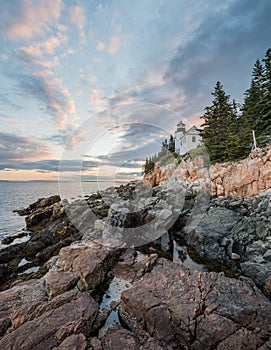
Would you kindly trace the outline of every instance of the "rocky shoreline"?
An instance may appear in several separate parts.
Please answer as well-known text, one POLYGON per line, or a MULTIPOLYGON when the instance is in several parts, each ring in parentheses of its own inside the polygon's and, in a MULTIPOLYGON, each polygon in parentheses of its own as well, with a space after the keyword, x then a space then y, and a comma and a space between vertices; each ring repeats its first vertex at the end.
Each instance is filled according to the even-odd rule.
POLYGON ((168 349, 270 349, 271 342, 271 195, 265 194, 249 197, 230 196, 211 199, 200 186, 186 185, 172 179, 153 188, 146 187, 140 182, 109 189, 77 200, 68 210, 78 218, 75 227, 58 195, 39 200, 23 210, 18 210, 18 214, 25 215, 27 228, 31 233, 27 242, 9 246, 0 251, 0 278, 1 282, 0 303, 0 349, 39 349, 94 350, 113 349, 147 349, 151 350, 168 349), (133 248, 125 238, 126 233, 137 233, 137 242, 146 242, 133 248), (78 210, 84 201, 95 216, 90 218, 83 212, 78 210), (145 227, 153 231, 155 240, 151 240, 145 227), (136 210, 129 210, 136 203, 136 210), (135 228, 141 228, 142 236, 135 228), (119 240, 119 244, 111 244, 119 240))

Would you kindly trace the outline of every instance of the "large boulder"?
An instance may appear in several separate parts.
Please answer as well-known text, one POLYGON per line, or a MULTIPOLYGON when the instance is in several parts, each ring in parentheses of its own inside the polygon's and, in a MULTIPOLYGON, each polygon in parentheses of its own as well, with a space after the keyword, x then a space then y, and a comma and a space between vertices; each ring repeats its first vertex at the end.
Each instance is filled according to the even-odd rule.
POLYGON ((156 339, 165 347, 175 347, 206 350, 211 349, 256 349, 267 341, 271 330, 271 304, 252 283, 229 278, 220 273, 208 273, 193 271, 164 259, 160 259, 151 272, 147 274, 131 288, 122 293, 120 313, 123 322, 127 324, 131 330, 145 329, 150 335, 156 339))

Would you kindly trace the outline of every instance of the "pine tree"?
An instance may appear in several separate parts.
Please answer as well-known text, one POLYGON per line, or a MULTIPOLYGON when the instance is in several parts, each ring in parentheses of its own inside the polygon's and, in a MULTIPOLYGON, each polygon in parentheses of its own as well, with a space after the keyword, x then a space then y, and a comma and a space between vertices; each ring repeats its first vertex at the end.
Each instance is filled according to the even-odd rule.
POLYGON ((258 111, 259 114, 255 124, 257 139, 260 145, 263 146, 271 137, 271 47, 266 51, 265 58, 262 60, 264 64, 262 81, 261 85, 261 89, 262 95, 260 100, 257 105, 258 111))
POLYGON ((222 84, 218 81, 212 94, 214 97, 212 106, 206 107, 205 110, 205 114, 200 118, 204 119, 204 123, 200 126, 204 128, 201 134, 204 140, 205 145, 209 153, 210 159, 212 163, 225 161, 229 159, 229 155, 233 146, 230 145, 229 136, 233 127, 233 120, 237 118, 234 114, 234 109, 232 105, 229 100, 229 96, 224 92, 222 84))
POLYGON ((242 158, 244 153, 242 144, 240 141, 240 134, 242 130, 240 117, 239 112, 239 104, 233 99, 231 106, 231 111, 228 117, 227 134, 227 138, 225 148, 226 146, 226 160, 232 161, 238 159, 242 158))
POLYGON ((175 153, 175 141, 173 135, 170 135, 170 138, 168 148, 169 152, 174 153, 175 153))
POLYGON ((147 159, 149 158, 146 158, 145 163, 142 168, 142 172, 143 176, 145 173, 145 175, 152 172, 154 168, 155 164, 151 159, 152 158, 147 159))

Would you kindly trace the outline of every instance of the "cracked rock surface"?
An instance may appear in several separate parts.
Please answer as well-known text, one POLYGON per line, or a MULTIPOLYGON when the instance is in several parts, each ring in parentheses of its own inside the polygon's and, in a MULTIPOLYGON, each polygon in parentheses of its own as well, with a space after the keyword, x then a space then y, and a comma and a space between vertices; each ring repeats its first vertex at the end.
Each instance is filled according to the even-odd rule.
POLYGON ((141 280, 136 282, 133 287, 123 292, 121 299, 121 316, 124 322, 135 332, 139 329, 143 329, 160 342, 164 347, 198 349, 256 349, 266 342, 271 331, 271 305, 267 298, 254 286, 246 282, 225 277, 222 273, 209 273, 193 271, 162 258, 158 260, 152 271, 144 276, 141 280))

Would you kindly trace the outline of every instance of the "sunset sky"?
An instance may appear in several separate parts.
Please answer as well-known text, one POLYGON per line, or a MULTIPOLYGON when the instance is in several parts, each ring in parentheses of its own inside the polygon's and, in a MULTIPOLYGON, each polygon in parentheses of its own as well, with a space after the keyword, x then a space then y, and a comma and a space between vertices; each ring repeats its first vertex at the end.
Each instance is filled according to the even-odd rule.
POLYGON ((227 94, 241 103, 244 91, 249 87, 252 68, 257 58, 262 58, 271 44, 271 0, 229 0, 114 0, 101 1, 91 0, 80 1, 56 0, 0 0, 0 157, 0 179, 18 180, 57 179, 59 168, 62 179, 82 175, 84 179, 95 179, 97 174, 106 179, 117 171, 120 176, 136 176, 145 157, 159 149, 160 141, 174 131, 178 119, 184 119, 188 126, 201 124, 199 118, 212 99, 211 93, 217 80, 221 81, 227 94))

